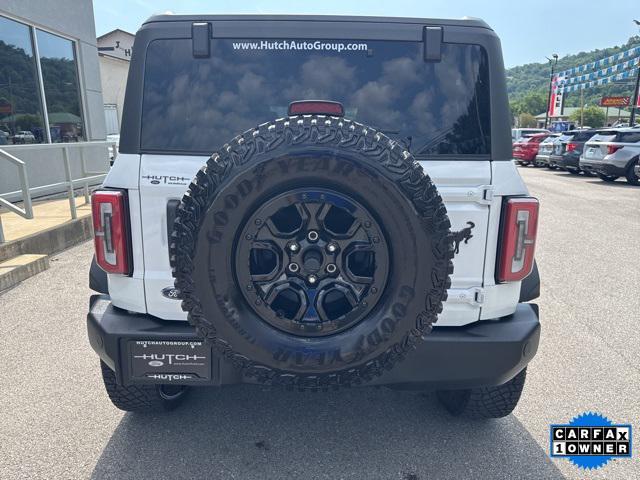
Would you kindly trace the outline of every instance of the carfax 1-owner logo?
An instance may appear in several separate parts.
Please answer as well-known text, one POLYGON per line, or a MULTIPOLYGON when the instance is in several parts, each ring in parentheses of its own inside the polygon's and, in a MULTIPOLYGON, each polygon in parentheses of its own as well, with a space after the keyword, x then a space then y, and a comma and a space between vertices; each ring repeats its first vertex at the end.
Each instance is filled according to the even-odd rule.
POLYGON ((569 424, 554 424, 550 426, 550 457, 566 458, 577 466, 586 469, 595 469, 605 466, 611 459, 624 458, 630 458, 632 454, 632 427, 628 424, 615 424, 601 414, 588 412, 575 417, 569 424))

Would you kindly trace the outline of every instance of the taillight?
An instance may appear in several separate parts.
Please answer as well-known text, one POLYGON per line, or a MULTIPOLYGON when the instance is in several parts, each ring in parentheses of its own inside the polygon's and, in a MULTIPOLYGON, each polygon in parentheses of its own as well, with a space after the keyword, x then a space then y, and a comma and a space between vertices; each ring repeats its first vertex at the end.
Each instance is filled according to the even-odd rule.
POLYGON ((537 227, 539 204, 537 199, 529 197, 513 197, 506 200, 503 205, 503 212, 501 228, 501 241, 498 261, 497 282, 509 282, 520 281, 531 273, 534 261, 534 254, 537 231, 537 227))
POLYGON ((129 244, 129 238, 128 219, 126 207, 126 196, 124 191, 114 190, 95 191, 92 195, 92 211, 96 260, 97 264, 108 273, 130 275, 129 244))
POLYGON ((577 146, 577 144, 575 143, 567 143, 566 148, 566 152, 570 152, 576 150, 577 146))
POLYGON ((614 153, 621 148, 622 148, 622 146, 616 145, 608 145, 607 150, 608 154, 612 154, 614 153))

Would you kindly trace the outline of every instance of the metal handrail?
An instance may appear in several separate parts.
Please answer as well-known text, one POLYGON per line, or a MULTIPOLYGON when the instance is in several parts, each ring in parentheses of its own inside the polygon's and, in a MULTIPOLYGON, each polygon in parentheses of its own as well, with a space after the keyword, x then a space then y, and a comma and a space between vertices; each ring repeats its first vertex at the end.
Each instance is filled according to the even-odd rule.
MULTIPOLYGON (((0 205, 3 205, 11 211, 27 219, 33 219, 33 212, 31 198, 28 183, 28 178, 26 169, 26 165, 23 161, 1 149, 0 150, 0 158, 7 160, 14 165, 18 167, 22 193, 24 201, 24 209, 20 208, 7 200, 0 197, 0 205)), ((1 216, 0 217, 0 244, 5 242, 1 216)))
MULTIPOLYGON (((87 170, 84 154, 84 147, 91 146, 102 146, 113 147, 115 153, 116 142, 88 142, 61 144, 62 148, 65 176, 65 181, 32 188, 29 188, 26 166, 25 162, 4 150, 0 148, 0 159, 5 159, 18 167, 21 186, 20 190, 3 194, 7 196, 20 193, 25 208, 21 208, 0 196, 0 205, 4 206, 10 211, 28 219, 33 219, 32 194, 44 190, 60 186, 66 186, 72 220, 77 218, 77 209, 74 192, 74 184, 84 184, 85 205, 90 203, 89 186, 90 182, 104 178, 107 172, 92 172, 87 170), (82 177, 78 179, 72 179, 71 164, 69 157, 69 149, 82 147, 80 151, 80 162, 82 177)), ((0 216, 0 244, 5 243, 5 239, 0 216)), ((35 148, 51 144, 28 145, 35 148)))

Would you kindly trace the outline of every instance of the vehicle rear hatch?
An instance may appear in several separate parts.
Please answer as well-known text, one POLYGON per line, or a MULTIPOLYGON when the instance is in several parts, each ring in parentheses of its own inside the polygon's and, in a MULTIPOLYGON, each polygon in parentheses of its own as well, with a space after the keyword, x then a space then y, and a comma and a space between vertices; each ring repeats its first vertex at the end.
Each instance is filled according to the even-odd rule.
MULTIPOLYGON (((143 78, 130 77, 127 96, 138 94, 143 100, 138 107, 142 128, 137 147, 126 137, 120 148, 141 153, 139 190, 144 258, 144 281, 148 313, 164 319, 185 319, 179 302, 165 294, 173 284, 168 254, 169 236, 175 208, 198 169, 202 167, 209 156, 236 135, 263 122, 286 115, 290 101, 316 99, 342 102, 346 117, 373 126, 409 148, 436 183, 448 209, 453 231, 461 231, 451 292, 439 325, 457 325, 477 321, 482 314, 485 289, 493 282, 494 262, 485 267, 485 258, 495 261, 497 234, 492 233, 488 247, 488 231, 498 231, 500 199, 493 197, 492 157, 510 165, 511 151, 507 115, 490 116, 491 109, 506 111, 506 95, 492 95, 489 90, 490 70, 502 68, 498 40, 490 29, 476 23, 434 26, 434 34, 427 32, 425 22, 321 20, 311 22, 283 20, 229 20, 213 17, 198 21, 179 17, 175 21, 150 22, 139 32, 134 49, 134 61, 144 61, 143 78), (432 43, 424 47, 429 34, 432 43), (492 137, 492 129, 501 132, 492 137)), ((509 289, 515 307, 519 290, 518 285, 509 289)), ((504 91, 501 76, 490 77, 504 91)))
POLYGON ((593 160, 598 161, 603 159, 609 152, 609 146, 612 145, 621 132, 609 131, 607 132, 602 132, 595 135, 585 143, 583 151, 583 158, 586 160, 593 160))

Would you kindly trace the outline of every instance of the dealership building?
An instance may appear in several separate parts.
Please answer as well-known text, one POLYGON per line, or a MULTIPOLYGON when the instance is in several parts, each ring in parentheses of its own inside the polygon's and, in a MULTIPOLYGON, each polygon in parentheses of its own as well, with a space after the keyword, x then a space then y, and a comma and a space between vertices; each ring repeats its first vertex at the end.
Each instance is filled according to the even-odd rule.
POLYGON ((64 184, 70 176, 74 180, 108 170, 109 159, 105 141, 105 117, 92 0, 3 0, 0 4, 0 197, 10 201, 21 200, 22 194, 19 173, 21 161, 25 164, 31 193, 34 197, 66 191, 69 186, 64 184))
POLYGON ((119 134, 127 79, 135 35, 120 29, 115 29, 97 38, 97 42, 104 104, 106 127, 106 135, 119 134))

